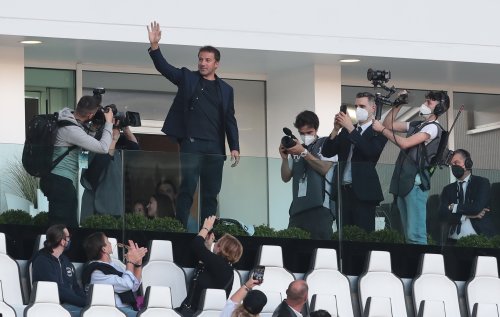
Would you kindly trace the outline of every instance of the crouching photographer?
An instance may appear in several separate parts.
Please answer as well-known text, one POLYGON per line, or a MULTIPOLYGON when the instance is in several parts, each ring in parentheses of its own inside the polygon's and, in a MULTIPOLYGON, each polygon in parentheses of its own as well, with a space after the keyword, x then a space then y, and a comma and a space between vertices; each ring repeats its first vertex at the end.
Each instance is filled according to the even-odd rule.
MULTIPOLYGON (((97 138, 99 138, 101 121, 100 116, 109 113, 113 113, 113 118, 112 141, 107 154, 90 153, 88 168, 82 171, 81 183, 85 190, 82 197, 81 210, 81 219, 82 221, 89 216, 96 214, 109 214, 115 216, 120 216, 124 211, 123 199, 124 195, 123 190, 123 158, 124 154, 123 150, 140 150, 138 142, 135 136, 130 129, 131 122, 127 117, 117 110, 116 105, 109 105, 97 112, 96 117, 93 121, 93 125, 97 130, 97 138), (125 123, 120 120, 124 119, 125 123)), ((100 101, 96 96, 94 89, 94 98, 100 101)), ((136 124, 137 120, 131 123, 136 124)))
POLYGON ((333 222, 333 217, 330 198, 331 182, 333 175, 333 159, 324 158, 321 154, 322 147, 326 139, 318 137, 319 119, 313 111, 303 111, 297 115, 294 126, 298 129, 302 142, 292 135, 290 130, 285 127, 284 131, 287 136, 283 137, 279 150, 282 159, 281 170, 281 177, 284 182, 293 181, 293 199, 289 211, 290 216, 288 228, 295 227, 303 229, 311 233, 311 239, 331 239, 333 232, 332 228, 333 222))

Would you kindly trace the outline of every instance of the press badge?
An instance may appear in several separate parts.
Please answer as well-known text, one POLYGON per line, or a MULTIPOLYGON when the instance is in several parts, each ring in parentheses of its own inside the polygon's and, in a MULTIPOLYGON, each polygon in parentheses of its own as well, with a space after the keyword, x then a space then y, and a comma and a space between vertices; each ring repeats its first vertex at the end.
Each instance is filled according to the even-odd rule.
POLYGON ((306 177, 299 179, 298 193, 297 197, 305 197, 307 193, 307 177, 306 177))
POLYGON ((89 151, 81 151, 79 154, 79 168, 82 169, 87 169, 88 167, 88 161, 89 151))

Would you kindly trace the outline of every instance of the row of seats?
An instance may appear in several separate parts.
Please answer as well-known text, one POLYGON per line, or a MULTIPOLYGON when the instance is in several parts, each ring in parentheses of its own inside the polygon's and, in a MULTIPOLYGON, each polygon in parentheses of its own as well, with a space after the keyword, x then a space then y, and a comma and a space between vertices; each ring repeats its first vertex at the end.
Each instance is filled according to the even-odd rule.
MULTIPOLYGON (((392 273, 390 253, 383 251, 370 251, 368 258, 366 272, 359 277, 357 288, 360 310, 363 316, 407 316, 404 288, 402 281, 392 273)), ((353 304, 349 279, 339 272, 336 251, 332 249, 317 249, 312 260, 312 268, 304 277, 309 286, 309 296, 310 310, 325 309, 333 316, 354 316, 353 304)), ((459 296, 456 284, 445 275, 443 255, 438 254, 425 254, 422 258, 418 275, 414 280, 412 286, 413 307, 416 316, 460 316, 459 296)), ((143 269, 143 290, 153 286, 162 286, 171 288, 171 306, 178 307, 187 294, 186 274, 182 268, 176 265, 173 259, 172 245, 170 241, 152 240, 149 247, 150 257, 143 269)), ((497 262, 495 257, 478 257, 475 262, 473 277, 466 285, 466 296, 468 316, 499 316, 500 295, 500 280, 498 276, 497 262)), ((269 317, 285 296, 287 287, 296 277, 284 268, 281 247, 264 245, 260 248, 256 265, 266 266, 264 282, 256 287, 266 294, 268 301, 261 314, 264 317, 269 317)), ((18 263, 6 255, 5 236, 0 233, 0 279, 4 292, 2 299, 6 304, 23 307, 23 299, 20 283, 18 263)), ((203 312, 222 310, 225 301, 225 292, 217 297, 217 290, 207 290, 202 302, 203 312)), ((241 286, 240 274, 236 271, 232 294, 241 286)), ((116 250, 114 250, 115 260, 119 261, 116 250)), ((117 241, 110 239, 114 247, 117 241)), ((36 247, 37 249, 42 245, 40 241, 36 247)))

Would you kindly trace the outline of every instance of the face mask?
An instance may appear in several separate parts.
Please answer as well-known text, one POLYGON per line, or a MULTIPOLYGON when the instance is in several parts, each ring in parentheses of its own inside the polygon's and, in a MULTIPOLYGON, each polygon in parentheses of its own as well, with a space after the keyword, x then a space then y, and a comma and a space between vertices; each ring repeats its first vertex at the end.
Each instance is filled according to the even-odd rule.
POLYGON ((426 116, 432 114, 432 110, 425 104, 422 104, 420 107, 420 115, 422 116, 426 116))
POLYGON ((316 137, 312 135, 306 135, 300 134, 300 137, 303 143, 307 146, 308 146, 314 142, 316 138, 316 137))
POLYGON ((367 110, 363 108, 359 107, 357 107, 356 110, 356 118, 358 122, 363 122, 367 120, 369 116, 369 114, 367 110))
POLYGON ((464 175, 465 171, 461 166, 456 165, 452 165, 451 167, 452 171, 452 175, 453 174, 455 178, 459 179, 464 175))
POLYGON ((68 251, 70 248, 71 244, 71 240, 67 241, 67 242, 64 248, 64 251, 68 251))

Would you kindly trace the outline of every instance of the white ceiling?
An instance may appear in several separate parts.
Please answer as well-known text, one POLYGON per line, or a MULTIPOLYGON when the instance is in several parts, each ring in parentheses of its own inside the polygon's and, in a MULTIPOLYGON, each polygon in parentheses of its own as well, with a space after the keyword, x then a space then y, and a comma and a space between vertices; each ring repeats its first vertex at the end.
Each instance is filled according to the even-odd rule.
MULTIPOLYGON (((342 80, 344 84, 370 86, 366 78, 366 70, 369 68, 391 70, 392 74, 391 84, 401 88, 436 89, 452 89, 456 91, 500 94, 500 65, 458 62, 358 56, 361 62, 353 64, 342 64, 342 80)), ((85 40, 42 38, 43 44, 25 47, 25 59, 27 63, 61 64, 75 65, 77 63, 149 68, 154 68, 147 53, 148 44, 85 40)), ((337 65, 339 59, 351 56, 256 50, 246 50, 230 48, 222 48, 220 72, 232 74, 254 74, 264 77, 270 73, 314 64, 327 65, 337 65)), ((189 67, 196 67, 197 46, 162 45, 162 51, 174 65, 181 65, 189 67)), ((500 110, 500 97, 488 95, 475 95, 469 96, 461 95, 462 100, 454 100, 455 103, 468 102, 476 110, 500 110)), ((10 36, 0 36, 0 45, 18 45, 19 38, 10 36)))

